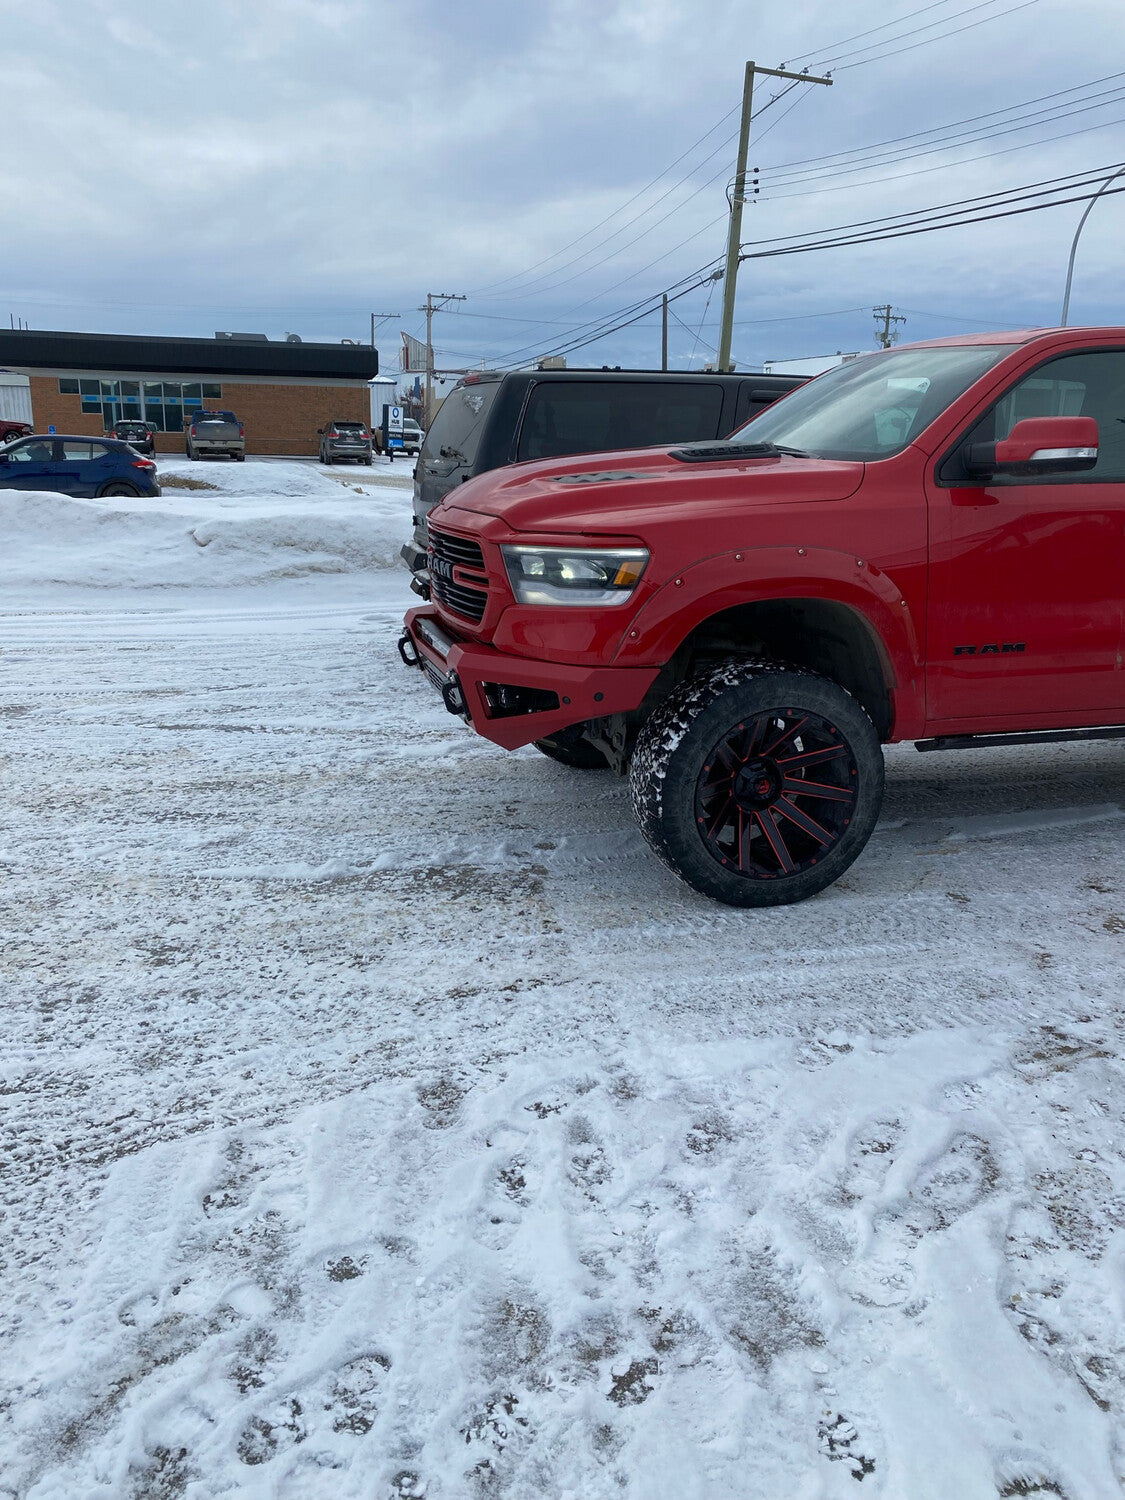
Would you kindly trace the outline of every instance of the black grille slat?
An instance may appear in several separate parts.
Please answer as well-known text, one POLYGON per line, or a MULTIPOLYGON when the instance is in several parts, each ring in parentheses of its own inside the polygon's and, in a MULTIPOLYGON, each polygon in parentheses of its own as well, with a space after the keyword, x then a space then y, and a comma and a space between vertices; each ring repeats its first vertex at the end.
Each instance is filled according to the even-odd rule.
POLYGON ((433 595, 438 601, 457 613, 477 623, 483 618, 488 596, 480 591, 467 589, 455 584, 432 577, 431 588, 433 595))
POLYGON ((429 541, 433 558, 459 569, 476 571, 481 574, 481 588, 474 588, 445 576, 435 567, 430 568, 430 586, 433 597, 452 611, 475 623, 479 623, 483 618, 488 600, 488 584, 483 552, 478 542, 448 534, 430 526, 429 541))
POLYGON ((485 571, 483 554, 480 545, 474 541, 453 536, 430 527, 429 541, 436 555, 453 564, 485 571))

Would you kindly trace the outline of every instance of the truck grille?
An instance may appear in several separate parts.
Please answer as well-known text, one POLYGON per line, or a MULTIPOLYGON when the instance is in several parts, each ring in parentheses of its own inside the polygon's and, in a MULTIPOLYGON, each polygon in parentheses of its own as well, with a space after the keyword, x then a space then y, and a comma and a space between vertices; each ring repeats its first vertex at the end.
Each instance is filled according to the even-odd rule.
POLYGON ((483 617, 488 600, 488 581, 481 547, 474 541, 451 535, 429 526, 429 567, 431 591, 435 599, 452 611, 475 623, 479 623, 483 617))

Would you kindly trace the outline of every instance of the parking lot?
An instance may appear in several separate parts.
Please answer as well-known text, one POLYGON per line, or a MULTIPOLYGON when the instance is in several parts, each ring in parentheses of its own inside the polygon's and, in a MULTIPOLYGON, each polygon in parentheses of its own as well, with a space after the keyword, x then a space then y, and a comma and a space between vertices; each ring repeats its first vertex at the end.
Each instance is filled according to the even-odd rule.
POLYGON ((45 576, 27 512, 9 568, 0 685, 5 801, 0 849, 8 1068, 4 1083, 7 1349, 20 1400, 8 1409, 11 1495, 308 1495, 326 1476, 335 1496, 499 1494, 739 1496, 793 1494, 811 1466, 829 1497, 892 1473, 899 1493, 982 1495, 1039 1472, 1069 1496, 1109 1494, 1118 1469, 1109 1416, 1125 1384, 1111 1319, 1122 1220, 1120 1020, 1125 922, 1120 855, 1125 763, 1116 743, 929 756, 892 749, 885 814, 868 851, 843 881, 812 903, 755 914, 715 907, 679 885, 643 848, 620 780, 558 767, 530 749, 508 756, 468 733, 394 654, 406 577, 390 565, 403 490, 295 464, 193 467, 216 491, 166 491, 156 510, 68 500, 45 505, 57 581, 45 576), (67 537, 115 536, 114 590, 67 572, 67 537))

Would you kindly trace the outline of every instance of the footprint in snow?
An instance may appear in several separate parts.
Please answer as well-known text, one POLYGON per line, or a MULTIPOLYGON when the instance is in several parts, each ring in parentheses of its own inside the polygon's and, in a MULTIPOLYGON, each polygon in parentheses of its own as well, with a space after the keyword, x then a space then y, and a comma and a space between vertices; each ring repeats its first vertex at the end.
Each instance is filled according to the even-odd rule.
POLYGON ((861 1481, 876 1470, 876 1460, 862 1452, 858 1433, 853 1423, 842 1414, 828 1411, 823 1415, 818 1425, 819 1450, 830 1461, 843 1463, 854 1479, 861 1481))
POLYGON ((261 1405, 245 1425, 236 1445, 239 1458, 248 1466, 268 1463, 280 1453, 309 1440, 325 1442, 331 1433, 362 1437, 373 1428, 382 1404, 382 1390, 391 1361, 384 1353, 374 1351, 348 1361, 317 1380, 273 1402, 261 1405))

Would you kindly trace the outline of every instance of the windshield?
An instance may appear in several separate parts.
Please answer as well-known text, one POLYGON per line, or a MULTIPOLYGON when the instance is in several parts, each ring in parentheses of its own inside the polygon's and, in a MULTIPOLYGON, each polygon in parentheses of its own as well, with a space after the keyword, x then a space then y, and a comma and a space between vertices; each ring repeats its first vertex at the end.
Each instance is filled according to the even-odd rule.
POLYGON ((757 416, 730 437, 734 443, 768 443, 814 457, 872 462, 899 453, 1000 358, 1013 351, 1010 344, 921 348, 882 352, 852 361, 814 379, 757 416))

